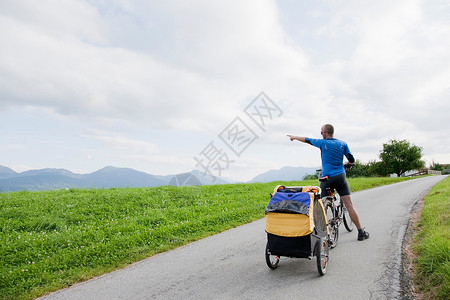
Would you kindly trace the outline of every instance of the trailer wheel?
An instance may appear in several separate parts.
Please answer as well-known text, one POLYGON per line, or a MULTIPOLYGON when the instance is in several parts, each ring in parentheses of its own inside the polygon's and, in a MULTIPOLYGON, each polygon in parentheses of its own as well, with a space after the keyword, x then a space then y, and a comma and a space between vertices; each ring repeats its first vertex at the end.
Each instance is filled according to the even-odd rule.
POLYGON ((278 265, 280 259, 279 256, 274 255, 270 254, 270 252, 268 248, 266 246, 265 257, 267 265, 270 269, 276 269, 278 265))
POLYGON ((327 266, 329 255, 329 248, 326 239, 322 239, 316 243, 316 253, 315 253, 317 260, 317 267, 320 274, 321 275, 325 275, 327 271, 327 266))

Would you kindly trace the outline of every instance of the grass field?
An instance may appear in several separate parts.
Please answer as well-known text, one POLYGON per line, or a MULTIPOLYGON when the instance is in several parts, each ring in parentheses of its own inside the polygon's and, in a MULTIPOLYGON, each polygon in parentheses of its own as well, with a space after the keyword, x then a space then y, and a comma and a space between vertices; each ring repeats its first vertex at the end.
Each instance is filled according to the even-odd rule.
POLYGON ((414 251, 416 255, 415 265, 416 269, 415 285, 420 288, 420 293, 426 295, 426 299, 450 299, 450 177, 449 177, 432 188, 426 197, 424 206, 418 228, 418 233, 415 238, 415 242, 414 251))
MULTIPOLYGON (((263 217, 264 211, 275 183, 182 187, 133 188, 98 190, 62 190, 43 192, 0 193, 0 299, 30 299, 116 269, 136 261, 190 242, 263 217)), ((407 178, 357 178, 348 180, 351 190, 355 191, 405 180, 407 178)), ((284 182, 285 185, 317 185, 317 180, 300 182, 284 182)))

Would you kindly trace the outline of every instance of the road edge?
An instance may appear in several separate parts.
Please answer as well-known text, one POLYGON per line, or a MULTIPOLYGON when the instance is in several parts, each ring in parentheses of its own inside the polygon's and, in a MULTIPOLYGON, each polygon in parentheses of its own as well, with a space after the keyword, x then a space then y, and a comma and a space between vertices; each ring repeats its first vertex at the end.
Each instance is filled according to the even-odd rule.
POLYGON ((424 297, 418 292, 413 280, 415 273, 414 263, 415 256, 413 250, 413 238, 417 231, 417 226, 420 220, 422 210, 425 202, 425 198, 429 191, 420 198, 414 205, 411 210, 410 216, 403 240, 402 245, 401 263, 400 282, 400 288, 401 298, 404 300, 410 300, 421 299, 424 297))
POLYGON ((418 223, 420 222, 422 210, 424 206, 426 197, 432 188, 441 181, 441 180, 422 193, 421 197, 416 202, 411 209, 409 218, 402 242, 400 274, 400 295, 402 300, 420 300, 425 299, 425 295, 419 291, 413 280, 415 273, 414 260, 416 257, 413 251, 413 239, 417 232, 418 223))

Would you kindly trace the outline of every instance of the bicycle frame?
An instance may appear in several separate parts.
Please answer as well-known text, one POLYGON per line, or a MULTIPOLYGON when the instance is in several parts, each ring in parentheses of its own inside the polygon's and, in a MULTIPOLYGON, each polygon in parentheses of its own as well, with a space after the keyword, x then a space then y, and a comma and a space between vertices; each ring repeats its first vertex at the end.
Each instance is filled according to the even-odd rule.
POLYGON ((336 204, 337 200, 335 193, 335 191, 332 191, 331 188, 327 187, 326 190, 328 194, 327 199, 327 200, 331 201, 332 207, 333 218, 334 220, 338 225, 339 226, 341 224, 342 220, 342 208, 343 204, 340 198, 338 204, 336 204))
MULTIPOLYGON (((339 235, 339 228, 342 222, 342 202, 340 201, 338 202, 334 191, 331 190, 331 188, 327 187, 327 192, 328 196, 326 198, 326 204, 324 202, 325 210, 331 210, 331 219, 328 220, 329 231, 328 242, 331 249, 337 246, 339 235)), ((328 217, 328 212, 327 215, 328 217)))

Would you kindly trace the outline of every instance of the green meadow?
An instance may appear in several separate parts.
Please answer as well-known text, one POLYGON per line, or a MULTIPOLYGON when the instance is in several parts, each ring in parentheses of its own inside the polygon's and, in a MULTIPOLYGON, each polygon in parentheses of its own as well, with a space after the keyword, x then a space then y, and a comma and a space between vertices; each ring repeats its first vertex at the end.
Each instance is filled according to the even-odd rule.
POLYGON ((414 250, 416 257, 415 262, 416 276, 414 280, 421 293, 425 295, 427 299, 450 299, 450 177, 448 177, 433 187, 425 198, 425 202, 420 221, 418 225, 418 232, 414 240, 414 250))
MULTIPOLYGON (((96 189, 88 190, 78 189, 37 192, 0 193, 0 299, 30 299, 116 269, 158 253, 172 249, 207 236, 262 218, 275 183, 255 184, 235 184, 210 186, 107 189, 103 190, 96 189)), ((408 178, 352 178, 348 180, 352 191, 356 191, 405 180, 408 178)), ((286 185, 318 185, 318 180, 297 182, 282 182, 286 185)))

